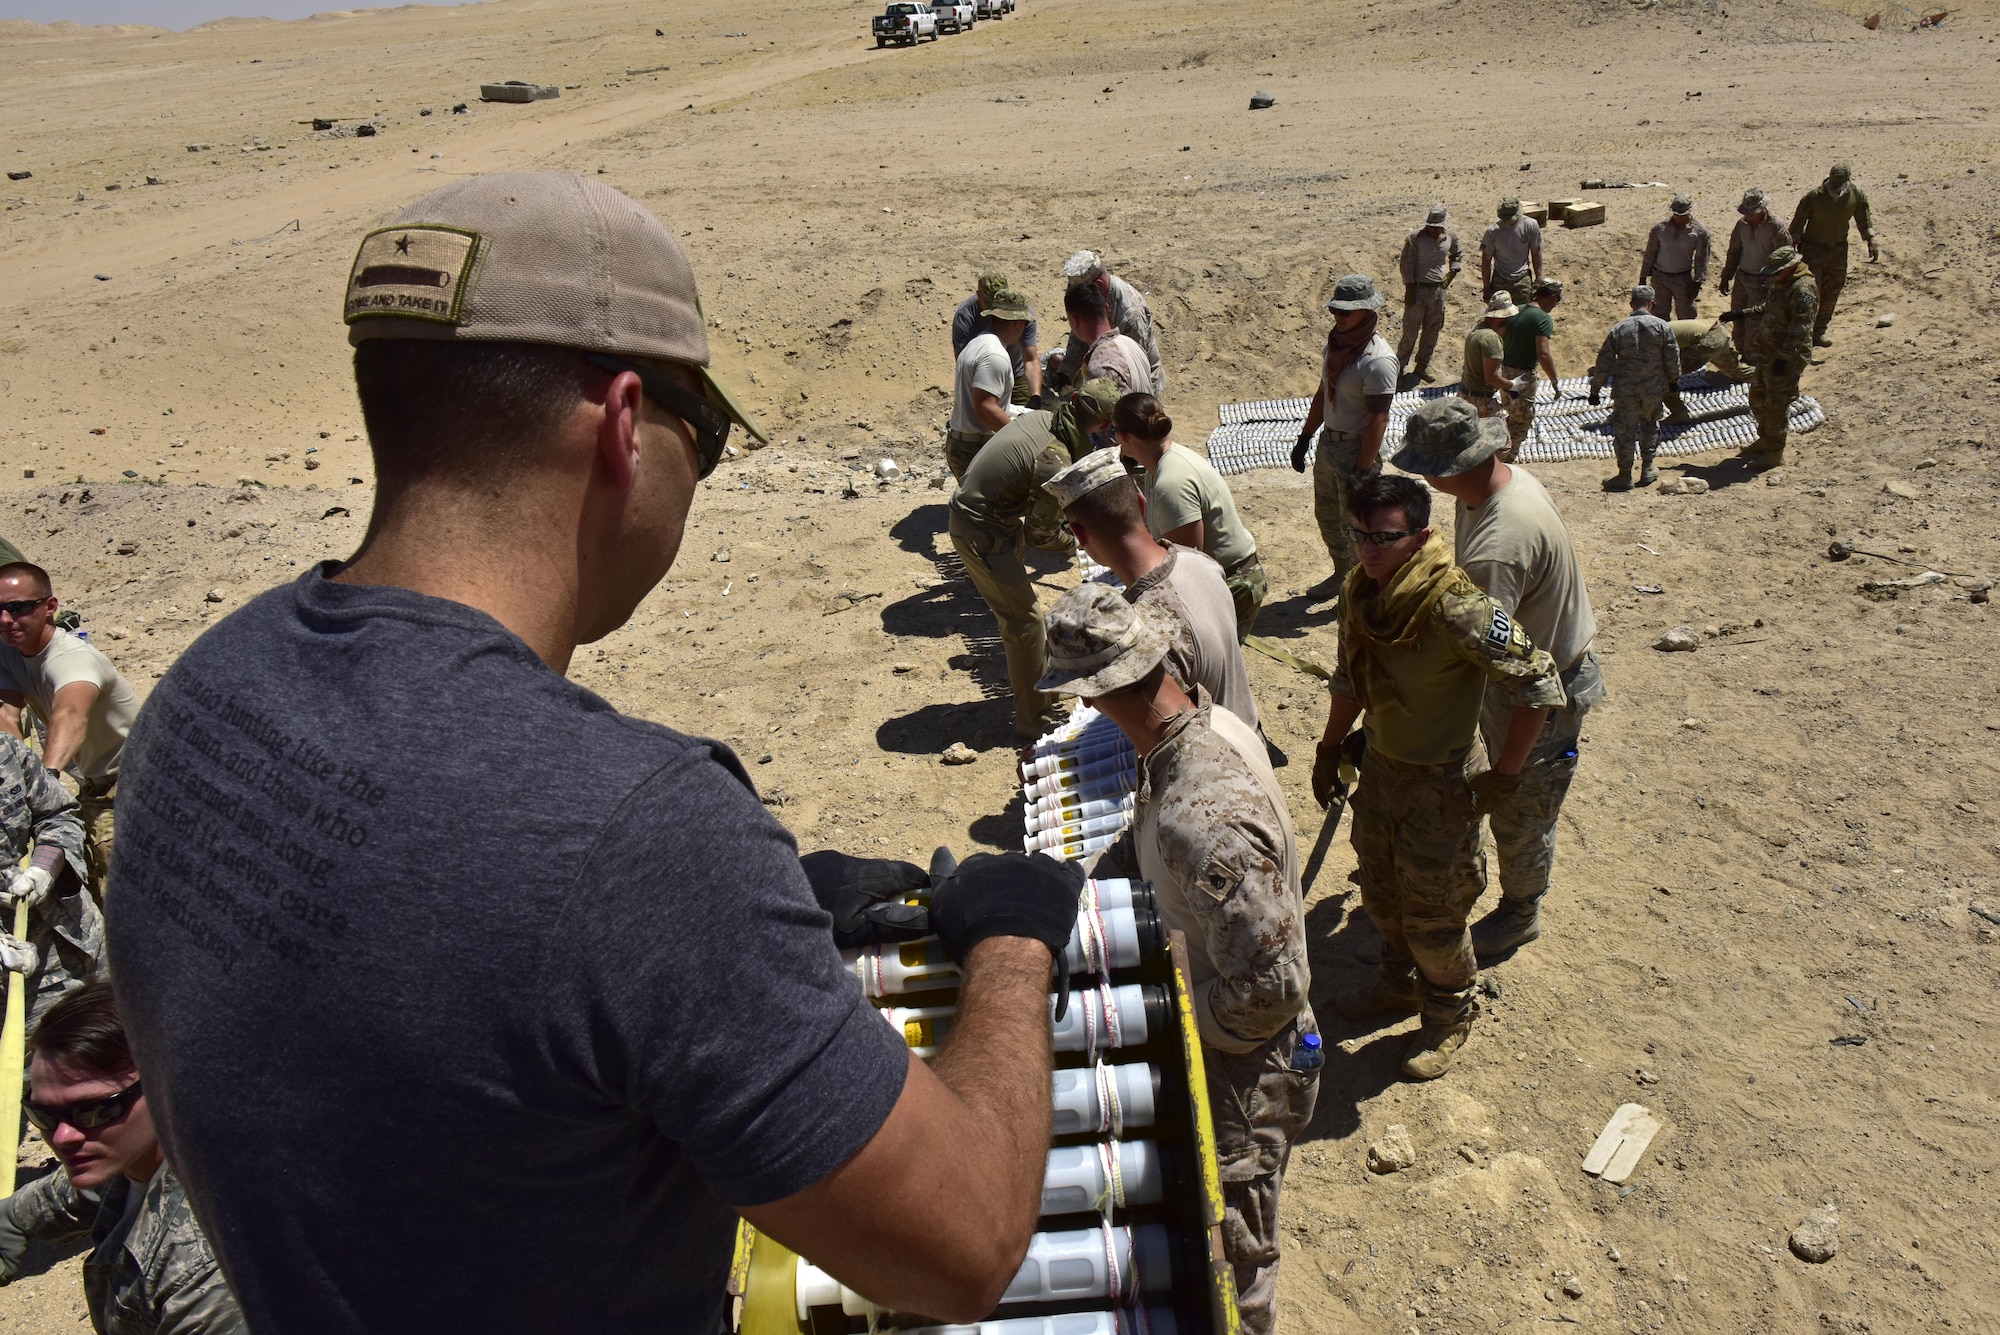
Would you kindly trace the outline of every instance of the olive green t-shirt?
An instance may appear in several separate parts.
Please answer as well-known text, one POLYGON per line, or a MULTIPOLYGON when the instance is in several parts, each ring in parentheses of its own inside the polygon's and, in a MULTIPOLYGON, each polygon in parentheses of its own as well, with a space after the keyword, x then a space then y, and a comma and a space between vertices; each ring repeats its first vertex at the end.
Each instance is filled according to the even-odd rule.
POLYGON ((1553 337, 1554 326, 1550 312, 1530 302, 1508 321, 1503 342, 1504 354, 1502 361, 1504 366, 1518 370, 1532 370, 1538 366, 1538 337, 1553 337))
POLYGON ((1503 357, 1503 346, 1500 334, 1482 322, 1467 335, 1464 345, 1461 385, 1468 392, 1477 396, 1487 396, 1496 392, 1497 387, 1489 383, 1485 374, 1485 358, 1489 356, 1497 360, 1503 357))
POLYGON ((1037 508, 1056 511, 1059 527, 1060 511, 1042 485, 1072 461, 1069 449, 1052 430, 1054 412, 1036 409, 1020 415, 988 439, 973 459, 949 503, 950 510, 989 526, 1007 527, 1028 517, 1037 508))
POLYGON ((1256 553, 1256 543, 1239 517, 1228 485, 1209 461, 1191 450, 1174 444, 1164 451, 1145 481, 1148 529, 1155 538, 1165 539, 1166 535, 1197 520, 1203 524, 1202 550, 1227 571, 1256 553))

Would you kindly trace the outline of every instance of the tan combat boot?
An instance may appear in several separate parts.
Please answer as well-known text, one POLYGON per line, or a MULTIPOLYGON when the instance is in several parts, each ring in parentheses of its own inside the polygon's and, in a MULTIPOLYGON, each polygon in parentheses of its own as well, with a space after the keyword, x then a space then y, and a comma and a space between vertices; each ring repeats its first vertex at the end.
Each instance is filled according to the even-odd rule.
POLYGON ((1472 1024, 1472 1017, 1468 1015, 1461 1019, 1443 1024, 1434 1025, 1428 1020, 1412 1038, 1410 1048, 1401 1068, 1404 1075, 1413 1080, 1426 1081, 1438 1078, 1447 1072, 1455 1062, 1456 1053, 1467 1042, 1472 1024))
POLYGON ((1641 469, 1636 482, 1636 486, 1643 487, 1650 486, 1658 480, 1658 472, 1653 455, 1643 455, 1641 459, 1641 469))
POLYGON ((1357 1021, 1379 1018, 1384 1016, 1415 1014, 1423 1007, 1415 974, 1411 972, 1396 973, 1385 967, 1368 987, 1342 993, 1335 1001, 1335 1010, 1345 1019, 1357 1021))

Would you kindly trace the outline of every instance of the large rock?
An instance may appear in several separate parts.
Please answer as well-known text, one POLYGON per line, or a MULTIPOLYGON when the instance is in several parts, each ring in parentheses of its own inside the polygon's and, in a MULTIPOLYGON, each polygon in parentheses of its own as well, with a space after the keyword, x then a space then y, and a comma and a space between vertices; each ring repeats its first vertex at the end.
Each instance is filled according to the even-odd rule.
POLYGON ((1838 1214, 1835 1206, 1828 1203, 1810 1212, 1791 1234, 1789 1240, 1790 1250, 1801 1260, 1816 1264, 1823 1263, 1835 1257, 1838 1240, 1838 1214))
POLYGON ((1664 652, 1692 652, 1700 646, 1700 637, 1690 626, 1678 626, 1666 632, 1652 645, 1655 649, 1664 652))
POLYGON ((1389 1125, 1380 1139, 1369 1146, 1367 1153, 1367 1165, 1371 1172, 1387 1174, 1411 1168, 1416 1163, 1416 1153, 1406 1127, 1402 1124, 1389 1125))

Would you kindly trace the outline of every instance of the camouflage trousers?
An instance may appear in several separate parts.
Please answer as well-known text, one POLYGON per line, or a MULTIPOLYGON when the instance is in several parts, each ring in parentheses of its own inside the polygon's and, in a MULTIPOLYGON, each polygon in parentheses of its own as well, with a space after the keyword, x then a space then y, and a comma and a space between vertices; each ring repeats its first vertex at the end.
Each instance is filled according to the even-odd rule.
POLYGON ((1652 313, 1662 320, 1689 319, 1697 318, 1696 305, 1697 288, 1691 273, 1669 273, 1656 271, 1651 275, 1650 282, 1656 293, 1652 313))
MULTIPOLYGON (((1738 274, 1734 276, 1729 309, 1740 310, 1762 304, 1768 298, 1770 280, 1762 276, 1738 274)), ((1733 344, 1740 352, 1748 332, 1747 321, 1730 325, 1733 344)))
POLYGON ((1032 578, 1025 565, 1026 536, 1017 524, 1011 533, 973 522, 953 511, 948 520, 953 546, 975 587, 996 618, 1006 658, 1015 711, 1015 733, 1021 740, 1031 740, 1045 731, 1044 723, 1056 704, 1056 696, 1035 689, 1046 668, 1046 631, 1039 610, 1032 578))
POLYGON ((1475 407, 1480 418, 1488 418, 1500 415, 1503 410, 1499 396, 1496 392, 1489 392, 1483 395, 1467 390, 1462 384, 1458 396, 1475 407))
MULTIPOLYGON (((1539 901, 1548 890, 1560 810, 1575 774, 1585 714, 1604 694, 1599 662, 1594 651, 1588 651, 1561 679, 1570 701, 1561 709, 1551 711, 1542 732, 1523 769, 1521 784, 1513 794, 1489 815, 1503 898, 1518 901, 1539 901)), ((1502 691, 1488 689, 1480 726, 1489 753, 1498 754, 1505 744, 1513 702, 1502 691)))
POLYGON ((1511 279, 1496 275, 1494 283, 1484 295, 1488 301, 1498 292, 1507 292, 1517 307, 1524 307, 1532 301, 1536 280, 1532 268, 1511 279))
POLYGON ((1348 500, 1360 483, 1380 472, 1380 461, 1364 473, 1358 467, 1362 438, 1360 434, 1321 429, 1313 467, 1314 513, 1322 539, 1334 565, 1334 579, 1343 589, 1348 574, 1358 562, 1350 530, 1353 520, 1348 509, 1348 500))
POLYGON ((946 462, 956 480, 962 480, 973 459, 993 433, 967 432, 948 430, 946 434, 945 447, 946 462))
POLYGON ((1845 241, 1835 244, 1828 244, 1803 241, 1799 250, 1818 287, 1818 304, 1814 321, 1813 336, 1816 340, 1824 335, 1835 312, 1839 296, 1844 288, 1848 272, 1848 247, 1845 241))
POLYGON ((114 804, 116 776, 107 783, 86 782, 81 786, 80 815, 86 835, 84 854, 88 871, 88 889, 100 908, 104 906, 108 890, 108 876, 115 834, 114 804))
MULTIPOLYGON (((1749 380, 1752 371, 1742 362, 1732 337, 1732 329, 1741 327, 1718 324, 1682 352, 1681 366, 1684 375, 1692 374, 1707 366, 1723 375, 1738 382, 1749 380)), ((1676 382, 1665 393, 1665 404, 1673 418, 1687 417, 1687 409, 1676 382)))
POLYGON ((1524 372, 1519 368, 1503 367, 1504 372, 1520 377, 1519 391, 1505 393, 1507 429, 1510 443, 1508 449, 1499 457, 1510 462, 1527 437, 1536 415, 1536 399, 1539 381, 1538 371, 1530 370, 1524 372))
POLYGON ((1313 1119, 1320 1073, 1291 1070, 1292 1053, 1300 1035, 1318 1031, 1309 1008, 1278 1034, 1249 1052, 1236 1055, 1205 1046, 1203 1052, 1224 1196, 1223 1246, 1234 1275, 1243 1335, 1268 1335, 1275 1327, 1275 1302, 1280 1251, 1279 1199, 1291 1147, 1313 1119))
POLYGON ((1398 346, 1398 368, 1408 365, 1413 348, 1416 353, 1415 372, 1420 374, 1428 369, 1446 319, 1445 288, 1439 284, 1418 284, 1409 286, 1403 309, 1403 327, 1398 346))
POLYGON ((1486 888, 1487 874, 1481 823, 1467 776, 1487 769, 1484 748, 1476 741, 1464 760, 1430 767, 1394 761, 1373 748, 1367 753, 1352 802, 1351 842, 1356 854, 1363 907, 1383 937, 1382 970, 1385 976, 1405 976, 1415 968, 1426 1024, 1447 1025, 1472 1016, 1477 969, 1468 926, 1470 912, 1486 888))
POLYGON ((1662 402, 1661 395, 1619 395, 1614 392, 1610 417, 1616 461, 1620 470, 1629 470, 1633 465, 1635 441, 1639 457, 1646 461, 1652 460, 1657 452, 1659 441, 1659 420, 1662 402))
POLYGON ((1225 583, 1231 595, 1236 617, 1237 634, 1239 641, 1250 634, 1257 616, 1268 596, 1268 582, 1259 557, 1254 552, 1225 573, 1225 583))
POLYGON ((1752 453, 1781 460, 1788 436, 1790 407, 1798 393, 1803 366, 1789 363, 1783 375, 1773 374, 1766 365, 1755 368, 1749 383, 1749 410, 1758 428, 1758 435, 1752 453))

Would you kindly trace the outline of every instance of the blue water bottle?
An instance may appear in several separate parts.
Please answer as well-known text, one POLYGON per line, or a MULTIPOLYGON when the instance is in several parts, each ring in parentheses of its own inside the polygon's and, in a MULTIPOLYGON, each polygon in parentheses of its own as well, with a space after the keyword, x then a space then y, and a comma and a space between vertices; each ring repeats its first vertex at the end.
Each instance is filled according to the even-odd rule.
POLYGON ((1291 1070, 1302 1073, 1316 1072, 1322 1067, 1324 1060, 1321 1037, 1316 1033, 1307 1033, 1300 1036, 1291 1058, 1291 1070))

